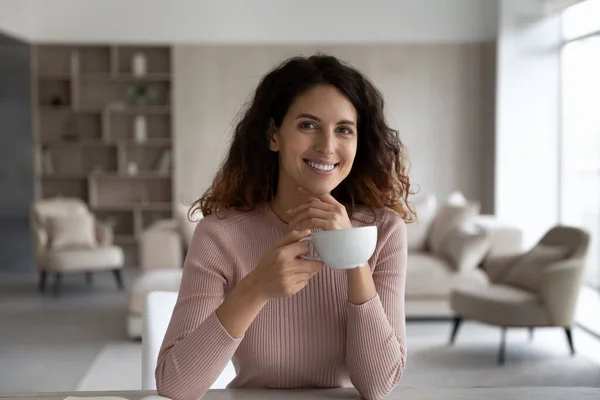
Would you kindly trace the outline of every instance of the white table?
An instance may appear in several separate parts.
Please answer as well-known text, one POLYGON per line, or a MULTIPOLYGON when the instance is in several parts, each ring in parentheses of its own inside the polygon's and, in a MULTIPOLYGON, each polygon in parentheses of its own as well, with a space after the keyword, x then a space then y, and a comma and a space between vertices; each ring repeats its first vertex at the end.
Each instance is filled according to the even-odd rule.
MULTIPOLYGON (((600 400, 600 388, 566 387, 486 387, 460 388, 456 387, 438 388, 409 388, 399 387, 385 399, 394 400, 537 400, 600 400)), ((246 400, 283 399, 287 400, 326 399, 342 400, 347 399, 361 399, 355 389, 313 389, 295 390, 226 389, 222 390, 210 390, 203 399, 210 400, 246 400)), ((131 400, 139 400, 156 394, 151 391, 111 391, 109 392, 74 392, 52 393, 8 394, 0 394, 0 400, 62 400, 69 396, 80 397, 95 397, 112 396, 121 397, 131 400)))

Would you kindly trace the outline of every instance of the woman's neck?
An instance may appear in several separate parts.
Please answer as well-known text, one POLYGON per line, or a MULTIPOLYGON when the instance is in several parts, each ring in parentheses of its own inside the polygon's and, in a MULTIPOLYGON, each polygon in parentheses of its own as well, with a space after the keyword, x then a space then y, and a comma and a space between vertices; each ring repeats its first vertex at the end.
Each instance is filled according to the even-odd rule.
POLYGON ((305 193, 301 193, 296 187, 286 187, 286 185, 280 185, 274 199, 269 203, 272 210, 278 218, 286 223, 290 223, 291 219, 287 212, 290 209, 303 203, 308 200, 309 196, 305 193))

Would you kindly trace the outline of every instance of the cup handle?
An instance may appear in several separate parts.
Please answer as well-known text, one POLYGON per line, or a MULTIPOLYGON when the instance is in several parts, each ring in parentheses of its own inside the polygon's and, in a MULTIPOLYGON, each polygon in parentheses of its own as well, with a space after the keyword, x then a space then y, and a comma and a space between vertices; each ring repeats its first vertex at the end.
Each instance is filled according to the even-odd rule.
MULTIPOLYGON (((310 260, 319 261, 323 262, 323 260, 318 257, 311 257, 305 256, 301 256, 299 257, 305 260, 310 260)), ((299 242, 310 241, 312 241, 312 237, 308 236, 310 237, 306 237, 299 240, 299 242)))

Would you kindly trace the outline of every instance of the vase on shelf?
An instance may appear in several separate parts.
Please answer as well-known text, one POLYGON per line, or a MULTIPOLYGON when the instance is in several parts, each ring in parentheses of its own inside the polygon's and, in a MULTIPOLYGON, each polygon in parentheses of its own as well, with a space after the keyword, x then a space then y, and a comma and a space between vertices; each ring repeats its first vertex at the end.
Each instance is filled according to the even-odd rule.
POLYGON ((132 60, 132 72, 135 77, 140 77, 144 76, 147 72, 147 62, 146 57, 143 53, 139 52, 133 55, 132 60))
POLYGON ((134 120, 134 141, 137 143, 142 143, 146 142, 147 138, 147 127, 146 118, 141 115, 137 115, 134 120))
POLYGON ((129 162, 127 166, 127 171, 130 176, 134 176, 137 175, 139 170, 138 165, 136 162, 129 162))

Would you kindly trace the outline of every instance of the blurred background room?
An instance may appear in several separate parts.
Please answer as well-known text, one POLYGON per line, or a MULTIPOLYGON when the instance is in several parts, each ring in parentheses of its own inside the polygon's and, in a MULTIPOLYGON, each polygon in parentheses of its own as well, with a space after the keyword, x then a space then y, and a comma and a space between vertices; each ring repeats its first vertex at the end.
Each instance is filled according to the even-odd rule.
MULTIPOLYGON (((408 226, 408 267, 406 289, 408 363, 399 386, 600 386, 600 0, 126 0, 0 0, 0 393, 151 389, 153 344, 141 339, 154 326, 146 320, 149 292, 178 292, 184 256, 196 223, 187 219, 187 206, 203 195, 226 152, 235 117, 260 79, 271 68, 289 56, 325 52, 342 58, 366 73, 385 96, 388 122, 399 131, 411 162, 410 177, 420 190, 412 199, 420 220, 408 226)), ((214 387, 223 387, 233 376, 228 367, 214 387)))

